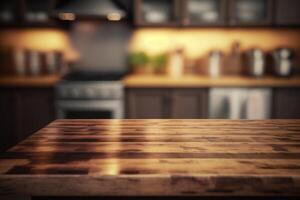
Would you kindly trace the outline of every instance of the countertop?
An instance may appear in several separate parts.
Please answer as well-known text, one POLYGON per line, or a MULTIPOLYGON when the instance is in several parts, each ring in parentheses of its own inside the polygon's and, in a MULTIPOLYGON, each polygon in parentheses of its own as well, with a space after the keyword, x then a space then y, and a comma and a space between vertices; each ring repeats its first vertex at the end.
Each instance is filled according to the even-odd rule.
POLYGON ((129 75, 123 79, 124 85, 129 88, 147 88, 156 87, 163 88, 190 87, 188 88, 195 87, 300 87, 300 76, 297 76, 289 78, 283 78, 273 77, 269 76, 260 78, 255 78, 240 76, 225 76, 218 78, 211 78, 207 76, 198 76, 188 75, 176 78, 169 77, 164 75, 129 75))
MULTIPOLYGON (((152 88, 156 87, 163 88, 174 88, 179 87, 183 88, 208 87, 300 87, 300 76, 289 78, 266 77, 260 78, 255 78, 239 76, 226 76, 218 78, 212 78, 205 76, 198 76, 188 75, 176 78, 169 77, 165 75, 127 75, 122 81, 125 87, 132 88, 152 88)), ((0 87, 53 87, 61 80, 61 76, 57 75, 46 75, 44 76, 29 77, 15 76, 0 76, 0 87)))
POLYGON ((0 76, 0 87, 53 87, 61 80, 61 76, 59 75, 46 75, 42 76, 29 76, 31 77, 23 76, 0 76))
POLYGON ((164 195, 176 196, 203 195, 207 196, 222 195, 227 196, 252 195, 277 196, 300 195, 300 120, 270 120, 258 121, 236 120, 94 120, 57 120, 28 138, 0 156, 0 195, 23 194, 38 196, 127 196, 164 195))

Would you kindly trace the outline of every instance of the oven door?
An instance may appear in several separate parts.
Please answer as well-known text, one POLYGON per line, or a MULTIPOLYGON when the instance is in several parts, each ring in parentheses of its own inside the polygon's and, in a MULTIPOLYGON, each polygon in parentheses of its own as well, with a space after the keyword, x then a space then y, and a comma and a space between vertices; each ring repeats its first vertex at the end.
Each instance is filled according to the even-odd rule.
POLYGON ((59 100, 57 103, 57 118, 62 119, 119 119, 123 118, 123 105, 122 101, 118 100, 59 100))

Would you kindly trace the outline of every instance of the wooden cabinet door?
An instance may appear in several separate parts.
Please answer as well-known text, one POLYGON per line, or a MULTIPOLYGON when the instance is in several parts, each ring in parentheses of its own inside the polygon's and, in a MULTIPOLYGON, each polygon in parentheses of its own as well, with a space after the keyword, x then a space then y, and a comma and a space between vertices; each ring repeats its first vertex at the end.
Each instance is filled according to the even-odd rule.
POLYGON ((198 27, 205 26, 203 27, 214 26, 225 26, 226 24, 227 6, 227 0, 185 0, 183 1, 182 2, 182 15, 183 17, 182 22, 184 26, 192 27, 198 27))
POLYGON ((0 24, 1 26, 5 26, 9 25, 16 24, 20 21, 21 15, 21 1, 19 0, 1 0, 0 3, 0 24))
POLYGON ((229 24, 232 26, 267 26, 272 24, 272 22, 273 0, 229 0, 229 24))
POLYGON ((1 132, 0 137, 0 152, 3 151, 19 142, 46 125, 50 122, 54 120, 55 109, 54 106, 54 93, 53 89, 40 89, 24 88, 20 89, 12 88, 2 88, 0 91, 0 128, 1 132))
POLYGON ((128 89, 127 91, 126 102, 127 117, 129 118, 138 119, 156 119, 169 118, 169 94, 168 90, 164 89, 128 89))
POLYGON ((10 122, 12 122, 12 97, 9 92, 10 91, 4 90, 0 90, 0 152, 5 150, 5 149, 9 147, 13 140, 13 129, 12 129, 14 125, 10 122))
POLYGON ((285 26, 299 26, 300 24, 300 10, 299 12, 300 5, 300 1, 298 0, 276 0, 275 9, 275 23, 276 25, 285 26))
POLYGON ((206 89, 174 89, 172 92, 172 98, 171 117, 177 119, 196 119, 207 118, 207 108, 208 108, 207 104, 208 98, 206 89))
POLYGON ((17 130, 15 132, 16 137, 18 141, 20 141, 40 129, 46 125, 50 122, 54 120, 55 109, 54 108, 54 93, 52 89, 17 89, 14 93, 14 103, 13 107, 14 111, 14 122, 16 125, 17 130))
POLYGON ((153 27, 159 26, 163 27, 170 26, 176 26, 180 25, 181 21, 181 19, 180 0, 134 0, 134 20, 136 25, 141 26, 155 26, 153 27))
POLYGON ((44 1, 36 0, 22 0, 21 3, 21 8, 22 10, 21 15, 23 15, 21 20, 21 25, 25 26, 34 27, 53 27, 57 26, 57 25, 51 15, 52 15, 54 8, 54 4, 58 2, 59 1, 49 0, 42 0, 44 1), (41 15, 42 15, 42 19, 36 16, 41 15))
POLYGON ((274 90, 273 109, 273 117, 276 119, 300 119, 300 89, 296 88, 288 88, 282 89, 284 88, 280 89, 276 89, 274 90))

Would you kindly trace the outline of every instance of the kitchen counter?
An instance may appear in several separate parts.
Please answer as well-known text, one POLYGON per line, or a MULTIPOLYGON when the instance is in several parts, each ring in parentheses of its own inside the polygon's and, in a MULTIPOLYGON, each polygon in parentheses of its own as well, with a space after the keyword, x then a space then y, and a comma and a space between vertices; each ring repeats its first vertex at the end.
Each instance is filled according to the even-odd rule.
POLYGON ((124 85, 129 88, 149 88, 153 87, 166 88, 177 87, 175 88, 182 87, 190 88, 193 87, 300 87, 300 76, 289 78, 266 77, 260 78, 255 78, 239 76, 226 76, 218 78, 212 78, 205 76, 194 76, 190 75, 174 78, 162 75, 129 75, 123 79, 124 85))
POLYGON ((227 196, 254 195, 279 196, 300 195, 300 120, 274 120, 256 121, 238 120, 234 121, 220 120, 57 120, 1 155, 0 160, 0 195, 19 194, 38 196, 138 196, 154 195, 187 196, 199 195, 212 196, 216 195, 227 196))
MULTIPOLYGON (((122 80, 125 87, 134 88, 145 88, 158 87, 162 88, 183 87, 189 88, 198 87, 300 87, 300 76, 289 78, 263 77, 259 79, 247 77, 239 76, 227 76, 214 79, 206 76, 192 76, 192 75, 175 78, 170 77, 163 75, 128 75, 122 80)), ((52 87, 56 85, 61 79, 61 75, 45 75, 43 76, 30 77, 14 76, 0 76, 0 87, 52 87)))
POLYGON ((27 76, 0 76, 0 87, 53 87, 60 81, 61 77, 62 76, 56 75, 45 75, 43 76, 31 76, 33 77, 27 76))

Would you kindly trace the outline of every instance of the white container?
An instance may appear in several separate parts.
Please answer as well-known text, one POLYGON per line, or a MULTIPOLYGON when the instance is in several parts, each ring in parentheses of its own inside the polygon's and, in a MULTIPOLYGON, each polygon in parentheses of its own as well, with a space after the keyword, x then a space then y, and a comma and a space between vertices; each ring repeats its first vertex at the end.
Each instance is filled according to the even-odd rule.
POLYGON ((26 74, 25 55, 25 51, 22 49, 16 49, 14 52, 14 62, 15 68, 17 75, 21 75, 22 76, 26 74))
POLYGON ((181 50, 176 50, 175 52, 170 55, 168 65, 168 75, 172 77, 179 77, 183 75, 184 73, 184 60, 183 51, 181 50))
POLYGON ((41 71, 40 66, 41 62, 40 61, 40 56, 38 52, 36 51, 30 51, 29 56, 29 61, 30 59, 29 66, 29 71, 30 75, 36 76, 40 74, 41 71))
POLYGON ((221 52, 217 51, 213 51, 210 53, 209 62, 209 73, 210 77, 215 78, 219 77, 221 73, 221 52))

